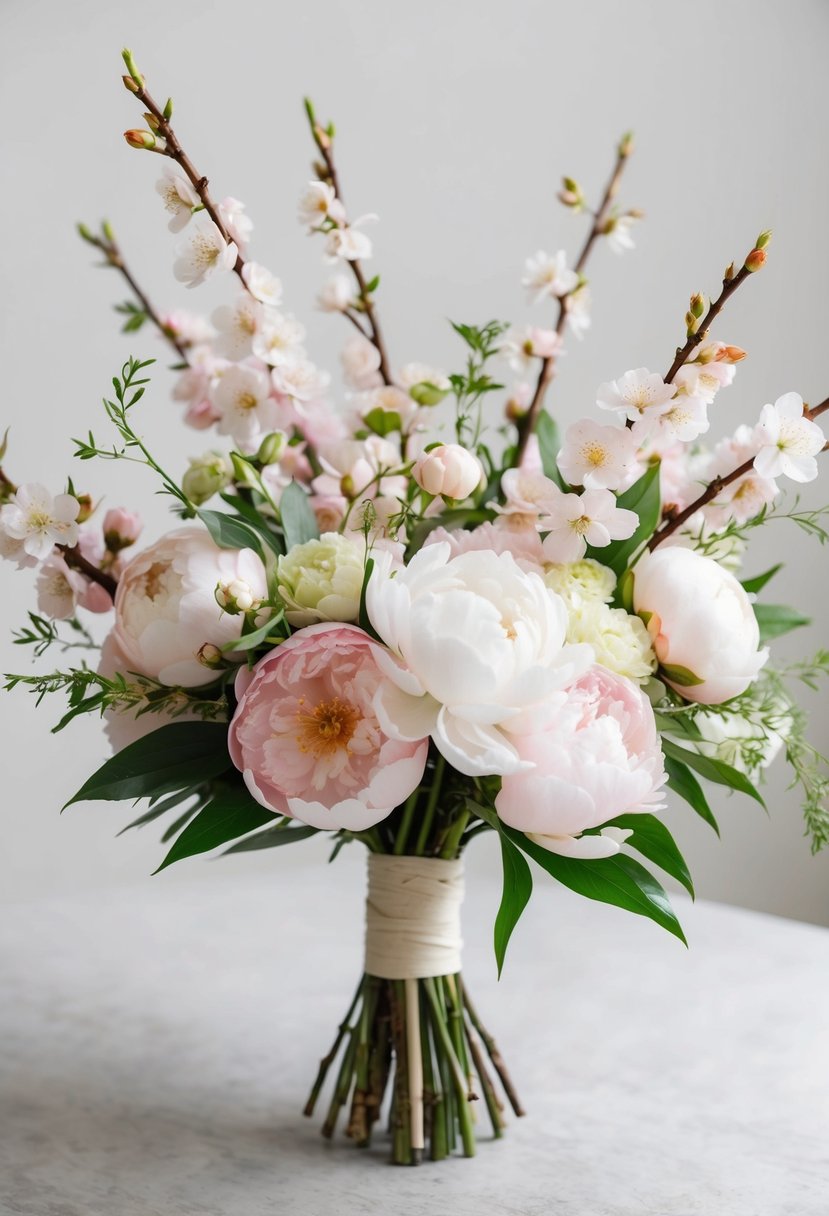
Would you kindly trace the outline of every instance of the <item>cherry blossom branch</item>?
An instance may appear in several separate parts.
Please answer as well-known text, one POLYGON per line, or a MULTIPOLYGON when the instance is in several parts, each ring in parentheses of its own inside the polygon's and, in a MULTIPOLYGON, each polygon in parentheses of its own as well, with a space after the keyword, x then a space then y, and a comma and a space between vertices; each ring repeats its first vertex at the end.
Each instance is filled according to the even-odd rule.
POLYGON ((174 348, 184 363, 188 361, 187 348, 164 323, 149 299, 134 277, 126 263, 109 224, 104 220, 101 236, 97 236, 82 224, 78 224, 78 231, 83 240, 97 248, 107 260, 107 264, 119 271, 138 301, 143 312, 161 334, 174 348))
MULTIPOLYGON (((130 75, 123 77, 125 87, 143 103, 147 111, 145 115, 150 131, 144 133, 149 141, 139 145, 160 152, 174 160, 182 170, 192 185, 204 209, 227 244, 234 243, 208 190, 209 179, 198 172, 182 147, 170 122, 172 104, 170 99, 162 109, 147 91, 144 78, 138 70, 130 51, 126 49, 121 53, 130 75), (156 139, 164 142, 160 147, 156 143, 156 139)), ((243 274, 245 262, 237 247, 237 256, 233 269, 248 290, 243 274)), ((125 137, 132 145, 134 132, 127 132, 125 137)))
MULTIPOLYGON (((349 263, 358 288, 358 300, 368 322, 370 333, 364 335, 374 344, 379 356, 379 368, 384 384, 391 385, 392 381, 388 357, 377 313, 359 259, 349 259, 349 263)), ((332 134, 317 122, 311 101, 306 100, 305 106, 313 139, 322 159, 326 176, 338 200, 344 205, 338 174, 333 156, 332 145, 332 134)), ((352 323, 357 323, 353 316, 348 316, 352 323)))
MULTIPOLYGON (((577 274, 581 275, 598 238, 605 233, 612 205, 618 191, 624 169, 633 149, 633 142, 630 135, 625 135, 619 143, 613 169, 584 244, 573 269, 577 274)), ((518 442, 515 463, 517 467, 521 465, 530 437, 534 431, 544 404, 544 399, 555 372, 555 356, 542 358, 535 390, 529 407, 518 423, 518 442)), ((554 332, 561 338, 566 322, 568 293, 560 298, 558 317, 554 332)))
MULTIPOLYGON (((647 547, 651 551, 680 528, 698 511, 718 496, 724 488, 751 472, 754 465, 754 457, 750 457, 729 473, 714 478, 694 501, 681 511, 672 516, 652 537, 647 547)), ((803 416, 811 422, 829 409, 829 396, 817 406, 804 409, 803 416)), ((822 450, 829 449, 829 443, 822 450)))
POLYGON ((72 547, 62 546, 57 546, 68 566, 85 576, 108 592, 113 599, 117 589, 117 580, 111 575, 95 566, 84 557, 77 546, 72 547))
POLYGON ((712 324, 730 298, 747 279, 764 265, 766 258, 765 248, 771 237, 770 232, 760 233, 754 248, 749 252, 741 269, 735 273, 733 263, 728 267, 722 281, 722 289, 717 299, 710 303, 707 311, 700 321, 695 320, 693 313, 688 313, 690 333, 684 346, 677 348, 674 360, 665 377, 665 383, 672 383, 677 373, 705 339, 712 324))

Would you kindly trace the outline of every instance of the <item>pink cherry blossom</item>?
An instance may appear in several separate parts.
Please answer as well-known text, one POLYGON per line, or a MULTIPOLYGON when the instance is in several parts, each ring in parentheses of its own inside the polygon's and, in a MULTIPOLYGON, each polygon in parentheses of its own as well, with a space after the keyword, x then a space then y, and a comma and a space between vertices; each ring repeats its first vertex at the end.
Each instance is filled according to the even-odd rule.
POLYGON ((65 620, 74 616, 77 603, 86 590, 86 579, 68 566, 64 558, 55 553, 42 563, 39 569, 36 585, 38 613, 53 620, 65 620))
POLYGON ((667 776, 650 701, 633 682, 596 665, 569 687, 565 700, 554 701, 536 719, 538 727, 534 732, 513 737, 517 752, 533 768, 504 776, 495 807, 501 819, 550 851, 582 860, 612 856, 629 833, 610 828, 593 835, 594 830, 623 814, 660 811, 664 806, 661 792, 667 776))
POLYGON ((304 628, 262 659, 251 674, 242 668, 237 679, 238 706, 229 731, 229 751, 256 801, 276 812, 292 816, 319 829, 362 831, 384 818, 418 786, 425 770, 428 740, 400 742, 386 736, 373 706, 379 691, 389 682, 377 659, 382 656, 386 665, 395 661, 363 631, 355 626, 323 623, 304 628))
POLYGON ((625 483, 636 466, 636 441, 629 429, 622 426, 602 425, 586 419, 571 425, 565 433, 564 444, 558 455, 558 466, 563 477, 573 485, 583 485, 589 489, 617 489, 625 483))
POLYGON ((560 491, 547 504, 546 513, 539 522, 540 531, 548 533, 542 545, 548 560, 556 563, 576 561, 583 557, 589 544, 594 547, 604 547, 612 540, 630 538, 638 525, 638 517, 635 512, 617 507, 615 495, 609 489, 585 490, 582 494, 566 494, 560 491))

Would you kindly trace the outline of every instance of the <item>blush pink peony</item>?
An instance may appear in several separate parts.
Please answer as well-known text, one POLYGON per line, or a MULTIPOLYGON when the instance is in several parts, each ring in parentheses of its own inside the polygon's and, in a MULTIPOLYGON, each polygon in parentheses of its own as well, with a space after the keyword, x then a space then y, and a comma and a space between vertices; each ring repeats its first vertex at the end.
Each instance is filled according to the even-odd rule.
POLYGON ((230 727, 229 751, 252 794, 262 805, 321 829, 364 830, 387 816, 418 787, 425 768, 429 740, 399 742, 386 736, 374 710, 375 697, 388 680, 377 661, 383 649, 362 630, 350 625, 322 623, 302 629, 260 661, 251 673, 242 668, 237 677, 238 706, 230 727))
POLYGON ((546 715, 540 715, 534 733, 513 737, 520 758, 534 767, 505 777, 495 807, 503 822, 527 834, 532 840, 555 853, 581 859, 594 859, 613 855, 628 833, 609 827, 597 834, 582 835, 624 814, 658 811, 665 806, 660 797, 666 774, 652 708, 645 694, 631 681, 596 665, 579 678, 562 700, 551 702, 546 715))

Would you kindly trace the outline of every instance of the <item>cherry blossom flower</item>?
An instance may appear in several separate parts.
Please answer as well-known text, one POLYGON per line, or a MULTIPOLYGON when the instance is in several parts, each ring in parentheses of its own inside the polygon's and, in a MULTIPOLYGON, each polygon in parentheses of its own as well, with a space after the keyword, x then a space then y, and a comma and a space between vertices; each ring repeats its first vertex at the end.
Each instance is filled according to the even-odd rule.
POLYGON ((646 411, 634 425, 632 431, 638 444, 645 444, 648 440, 662 436, 669 442, 674 441, 691 442, 709 429, 708 407, 704 398, 688 396, 684 391, 680 391, 658 412, 646 411))
POLYGON ((263 306, 247 293, 240 293, 233 305, 223 305, 214 310, 211 318, 218 333, 213 345, 216 354, 233 361, 239 361, 251 355, 253 348, 253 340, 262 325, 264 314, 263 306))
POLYGON ((753 466, 762 477, 771 479, 778 476, 786 476, 800 484, 814 480, 818 474, 816 456, 826 444, 826 438, 820 427, 805 416, 802 397, 794 392, 788 392, 777 399, 774 404, 768 404, 763 407, 756 433, 759 447, 753 466))
POLYGON ((79 533, 77 521, 80 505, 76 498, 68 494, 60 494, 53 497, 45 487, 38 483, 28 483, 19 487, 8 503, 0 507, 0 528, 13 541, 21 542, 24 554, 41 562, 47 558, 56 544, 72 547, 77 543, 79 533))
POLYGON ((620 215, 611 220, 606 234, 608 244, 613 252, 620 255, 635 248, 635 244, 632 234, 632 230, 636 217, 629 215, 620 215))
POLYGON ((637 466, 637 441, 628 428, 610 425, 600 425, 588 419, 570 425, 565 433, 564 443, 556 461, 561 473, 571 484, 584 486, 589 489, 619 489, 628 479, 637 466))
POLYGON ((527 290, 531 302, 538 303, 547 298, 560 298, 573 291, 578 285, 578 276, 574 271, 567 268, 565 251, 560 251, 551 256, 540 250, 533 256, 527 259, 522 284, 527 290))
POLYGON ((215 332, 209 322, 203 316, 181 309, 177 309, 161 315, 160 319, 164 330, 172 333, 180 343, 189 347, 200 346, 212 342, 215 336, 215 332))
POLYGON ((544 475, 540 469, 522 467, 506 469, 501 479, 501 489, 505 500, 503 506, 494 502, 493 507, 500 517, 495 526, 509 528, 510 530, 535 529, 540 515, 544 513, 547 502, 551 500, 559 490, 556 484, 544 475))
MULTIPOLYGON (((705 519, 713 529, 723 528, 732 519, 742 524, 753 518, 766 506, 771 504, 780 492, 777 482, 772 478, 761 476, 754 467, 750 472, 730 483, 722 490, 715 500, 704 509, 705 519)), ((761 442, 756 429, 742 424, 730 438, 721 441, 714 450, 710 472, 711 477, 727 475, 757 455, 761 442)))
POLYGON ((354 292, 351 282, 345 274, 336 274, 329 278, 318 293, 316 303, 318 309, 325 312, 344 312, 354 303, 354 292))
POLYGON ((293 316, 279 313, 269 308, 252 340, 252 349, 255 356, 271 366, 275 366, 303 357, 305 352, 302 345, 306 332, 304 327, 293 316))
POLYGON ((688 395, 699 398, 708 404, 712 403, 719 389, 732 383, 736 374, 736 368, 732 363, 713 361, 687 363, 677 371, 674 382, 678 387, 683 388, 688 395))
POLYGON ((246 208, 244 203, 228 195, 218 206, 218 212, 227 233, 240 250, 244 249, 250 238, 254 226, 252 220, 245 214, 246 208))
POLYGON ((505 357, 512 368, 520 374, 527 375, 534 369, 533 360, 556 357, 562 353, 562 341, 560 336, 552 329, 529 326, 522 329, 512 328, 506 332, 499 348, 501 354, 505 357))
POLYGON ((290 361, 280 362, 272 371, 272 380, 277 391, 284 394, 297 403, 306 403, 314 400, 324 391, 330 380, 328 373, 322 371, 310 361, 303 358, 296 358, 290 361))
POLYGON ((365 440, 346 439, 339 442, 324 444, 319 448, 318 455, 323 472, 312 481, 315 494, 327 498, 370 499, 374 501, 382 497, 398 498, 405 495, 408 484, 407 478, 398 472, 401 458, 399 448, 389 439, 370 434, 365 440))
POLYGON ((590 289, 587 284, 583 284, 567 295, 565 303, 568 326, 577 339, 582 340, 592 323, 590 312, 592 300, 590 289))
POLYGON ((329 184, 318 180, 310 182, 299 200, 298 209, 298 216, 301 223, 307 226, 309 233, 319 231, 327 220, 338 226, 345 223, 345 211, 342 203, 338 200, 334 188, 329 184))
POLYGON ((589 544, 594 547, 604 547, 613 540, 626 539, 633 535, 639 521, 635 512, 617 507, 614 493, 606 489, 585 490, 582 494, 566 494, 556 488, 556 496, 547 501, 545 514, 539 522, 539 530, 548 533, 542 544, 548 560, 559 563, 576 561, 583 557, 589 544))
POLYGON ((423 396, 418 392, 422 386, 428 386, 442 396, 450 390, 451 384, 447 374, 441 369, 419 362, 409 362, 401 367, 396 377, 397 384, 414 396, 412 390, 418 393, 418 397, 423 396))
POLYGON ((426 738, 404 741, 391 737, 375 704, 391 682, 385 668, 395 662, 366 633, 353 625, 321 623, 304 628, 259 661, 252 674, 242 667, 236 682, 238 706, 229 730, 229 752, 253 797, 275 812, 289 815, 320 829, 361 831, 386 817, 417 788, 425 770, 428 747, 426 738))
POLYGON ((44 616, 56 620, 65 620, 74 616, 79 597, 86 591, 86 581, 83 576, 70 568, 61 556, 54 554, 45 560, 39 568, 36 586, 38 611, 44 616))
POLYGON ((165 209, 169 214, 168 228, 173 232, 178 233, 187 225, 192 216, 193 208, 200 204, 199 197, 189 181, 170 166, 165 166, 162 171, 162 176, 156 183, 156 190, 163 200, 165 209))
POLYGON ((283 290, 281 281, 265 267, 253 261, 247 261, 242 270, 242 278, 253 298, 263 304, 276 308, 281 302, 283 290))
POLYGON ((210 400, 220 415, 218 426, 219 433, 231 436, 238 443, 251 442, 261 434, 277 427, 278 421, 278 407, 271 397, 271 384, 267 373, 255 367, 241 364, 229 366, 210 391, 210 400))
POLYGON ((622 412, 630 420, 634 422, 646 414, 658 414, 666 411, 677 390, 674 384, 666 384, 660 375, 645 368, 639 368, 627 372, 617 380, 601 384, 597 393, 597 403, 601 408, 622 412))
POLYGON ((371 218, 367 216, 355 221, 352 225, 333 228, 328 235, 326 243, 326 252, 329 260, 334 261, 341 259, 349 261, 364 260, 371 258, 372 254, 372 244, 368 235, 357 229, 356 225, 371 218))
POLYGON ((190 288, 200 285, 218 272, 233 270, 238 254, 235 243, 227 243, 217 227, 212 221, 203 218, 192 225, 188 234, 178 245, 176 251, 177 256, 173 270, 176 279, 190 288))
POLYGON ((355 389, 368 389, 382 384, 382 377, 379 372, 380 362, 380 354, 376 346, 366 338, 355 333, 346 343, 341 352, 341 360, 344 376, 348 384, 355 389))

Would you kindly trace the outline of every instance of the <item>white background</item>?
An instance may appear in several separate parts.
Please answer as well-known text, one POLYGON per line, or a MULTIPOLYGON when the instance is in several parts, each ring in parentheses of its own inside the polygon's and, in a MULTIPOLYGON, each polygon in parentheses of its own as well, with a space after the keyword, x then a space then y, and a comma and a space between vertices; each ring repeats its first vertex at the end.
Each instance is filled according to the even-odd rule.
MULTIPOLYGON (((394 361, 422 360, 450 367, 461 357, 446 320, 530 319, 518 282, 524 258, 538 248, 577 250, 586 222, 566 213, 553 198, 562 172, 577 176, 594 198, 607 175, 617 137, 632 127, 638 140, 620 200, 647 210, 635 252, 620 260, 600 247, 590 269, 595 301, 593 331, 564 359, 549 405, 564 422, 592 410, 596 385, 638 365, 664 370, 683 334, 682 319, 691 290, 715 291, 725 264, 744 255, 761 228, 776 230, 769 266, 732 301, 716 335, 750 349, 735 384, 715 405, 714 438, 754 419, 763 403, 792 388, 814 403, 829 393, 827 266, 826 60, 829 8, 822 0, 680 4, 631 0, 625 3, 479 2, 252 4, 3 0, 0 52, 2 107, 2 423, 12 427, 6 469, 16 481, 40 479, 57 491, 67 475, 107 503, 140 507, 151 538, 169 523, 149 474, 137 467, 72 464, 70 435, 106 432, 99 401, 128 353, 162 359, 140 418, 147 441, 176 473, 208 444, 183 428, 164 365, 168 353, 151 332, 120 338, 111 305, 126 295, 113 271, 93 270, 90 252, 74 235, 73 221, 110 218, 137 276, 158 305, 210 309, 234 290, 230 281, 188 294, 171 277, 173 239, 153 187, 162 162, 125 146, 120 132, 140 124, 140 108, 121 86, 120 47, 131 45, 156 97, 174 94, 178 135, 216 194, 243 198, 256 223, 252 254, 283 277, 288 302, 309 326, 312 355, 335 369, 344 323, 311 311, 323 275, 319 246, 304 238, 295 221, 295 200, 309 176, 310 145, 300 102, 306 92, 337 122, 342 184, 351 212, 378 211, 374 268, 384 277, 378 298, 394 361)), ((176 870, 147 879, 162 854, 153 829, 115 841, 129 809, 100 804, 57 810, 106 753, 97 723, 83 720, 55 739, 48 732, 60 709, 18 693, 0 698, 3 778, 0 890, 12 899, 131 881, 177 883, 176 870)), ((829 857, 810 858, 797 802, 781 764, 768 783, 769 816, 742 799, 715 799, 724 837, 721 842, 682 805, 669 818, 703 895, 829 924, 829 857)), ((746 568, 752 574, 785 557, 788 571, 769 590, 811 613, 820 624, 775 647, 784 656, 804 655, 825 640, 826 553, 783 521, 758 534, 746 568)), ((33 601, 30 576, 2 569, 2 625, 19 627, 33 601)), ((291 864, 284 855, 184 864, 200 881, 215 883, 234 872, 291 864)), ((0 634, 2 669, 27 670, 29 655, 0 634)), ((814 743, 829 745, 824 699, 812 699, 814 743)), ((818 483, 804 497, 815 506, 827 496, 818 483)))

